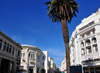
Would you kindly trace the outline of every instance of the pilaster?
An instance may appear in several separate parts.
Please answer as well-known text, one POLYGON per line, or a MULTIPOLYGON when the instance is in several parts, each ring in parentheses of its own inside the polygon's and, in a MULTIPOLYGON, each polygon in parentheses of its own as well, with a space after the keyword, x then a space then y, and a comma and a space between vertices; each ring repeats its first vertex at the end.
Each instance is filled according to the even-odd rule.
POLYGON ((99 50, 100 46, 100 34, 97 34, 96 37, 97 41, 97 45, 99 54, 99 59, 100 57, 100 48, 99 50))

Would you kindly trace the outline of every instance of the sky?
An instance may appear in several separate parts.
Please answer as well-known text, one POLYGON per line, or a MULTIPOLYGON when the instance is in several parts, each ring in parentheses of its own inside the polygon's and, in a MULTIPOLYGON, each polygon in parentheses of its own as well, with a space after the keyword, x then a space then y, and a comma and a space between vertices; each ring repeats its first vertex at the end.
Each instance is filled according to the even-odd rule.
MULTIPOLYGON (((41 51, 48 51, 49 55, 50 58, 51 56, 54 60, 54 63, 59 67, 61 66, 61 62, 64 60, 65 54, 65 45, 63 39, 62 29, 60 21, 59 23, 53 23, 51 19, 50 21, 49 18, 47 14, 47 5, 43 4, 46 2, 51 0, 0 0, 0 30, 2 31, 11 38, 15 41, 21 44, 22 45, 30 45, 35 46, 41 49, 41 51)), ((89 16, 94 12, 95 13, 98 9, 100 6, 100 0, 75 0, 79 5, 79 13, 77 13, 77 17, 74 17, 71 22, 72 23, 66 23, 68 24, 69 36, 70 38, 72 33, 75 30, 76 26, 80 24, 82 19, 83 19, 89 16)))

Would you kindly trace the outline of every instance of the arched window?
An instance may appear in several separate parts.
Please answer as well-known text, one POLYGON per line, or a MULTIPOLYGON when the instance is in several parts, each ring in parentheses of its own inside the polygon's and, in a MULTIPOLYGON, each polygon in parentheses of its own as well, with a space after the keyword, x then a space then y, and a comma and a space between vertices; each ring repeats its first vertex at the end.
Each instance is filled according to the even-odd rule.
POLYGON ((5 41, 4 43, 3 50, 6 50, 7 43, 5 41))
POLYGON ((81 43, 81 47, 83 48, 84 47, 84 43, 82 41, 81 43))
POLYGON ((96 43, 97 41, 95 37, 92 38, 93 43, 96 43))
POLYGON ((88 39, 84 42, 86 42, 86 46, 90 45, 91 43, 89 39, 88 39))

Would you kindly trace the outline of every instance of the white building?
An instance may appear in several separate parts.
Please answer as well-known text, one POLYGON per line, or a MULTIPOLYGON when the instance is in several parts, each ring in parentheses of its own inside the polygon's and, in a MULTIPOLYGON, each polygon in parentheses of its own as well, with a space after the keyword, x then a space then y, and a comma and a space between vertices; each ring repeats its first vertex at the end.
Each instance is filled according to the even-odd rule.
POLYGON ((95 13, 94 13, 88 17, 83 19, 81 23, 77 26, 75 30, 72 34, 69 45, 70 49, 70 61, 71 65, 77 65, 81 64, 83 67, 83 72, 86 73, 100 73, 100 48, 99 50, 100 46, 100 9, 97 9, 99 10, 95 13))
POLYGON ((67 73, 66 69, 67 71, 66 66, 66 57, 65 57, 61 64, 61 65, 60 69, 61 73, 67 73))
POLYGON ((49 70, 48 63, 48 52, 46 51, 42 51, 41 62, 41 73, 48 73, 48 68, 49 70))

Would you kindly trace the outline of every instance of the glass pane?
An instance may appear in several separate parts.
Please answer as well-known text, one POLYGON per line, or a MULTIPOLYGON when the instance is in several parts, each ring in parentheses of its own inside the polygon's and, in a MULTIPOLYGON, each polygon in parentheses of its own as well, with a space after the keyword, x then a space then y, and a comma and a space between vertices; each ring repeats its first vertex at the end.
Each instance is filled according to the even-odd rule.
POLYGON ((3 50, 6 50, 6 42, 4 42, 3 50))
POLYGON ((90 68, 90 70, 94 70, 94 68, 90 68))
POLYGON ((96 73, 100 73, 100 71, 96 71, 96 73))
POLYGON ((92 73, 94 73, 94 71, 89 72, 92 73))
POLYGON ((90 72, 86 72, 84 73, 88 73, 90 72))

